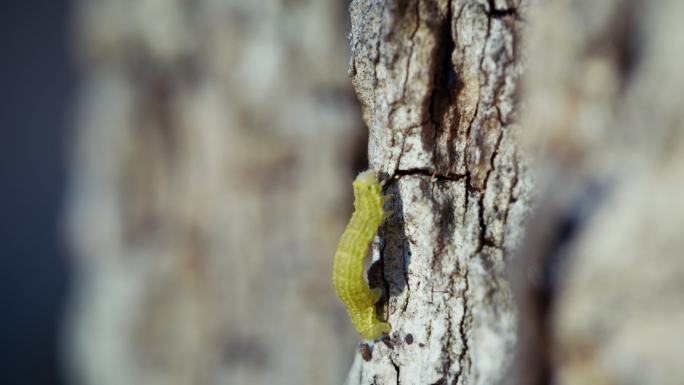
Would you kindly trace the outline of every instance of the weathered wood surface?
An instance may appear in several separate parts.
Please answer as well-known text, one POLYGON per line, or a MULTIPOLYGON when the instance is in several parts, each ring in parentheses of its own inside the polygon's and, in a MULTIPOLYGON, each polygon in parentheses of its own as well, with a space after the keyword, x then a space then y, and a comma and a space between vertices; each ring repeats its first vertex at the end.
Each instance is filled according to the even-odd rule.
POLYGON ((381 230, 373 251, 375 259, 383 259, 380 285, 386 287, 389 297, 386 311, 393 330, 387 341, 374 343, 364 360, 358 353, 346 384, 491 384, 501 378, 512 358, 516 339, 516 315, 504 267, 522 240, 524 219, 528 216, 531 184, 525 159, 517 147, 519 128, 516 122, 516 85, 521 72, 519 53, 522 4, 518 2, 470 1, 415 1, 353 1, 351 5, 352 24, 350 72, 370 130, 369 157, 371 167, 384 173, 395 214, 381 230))

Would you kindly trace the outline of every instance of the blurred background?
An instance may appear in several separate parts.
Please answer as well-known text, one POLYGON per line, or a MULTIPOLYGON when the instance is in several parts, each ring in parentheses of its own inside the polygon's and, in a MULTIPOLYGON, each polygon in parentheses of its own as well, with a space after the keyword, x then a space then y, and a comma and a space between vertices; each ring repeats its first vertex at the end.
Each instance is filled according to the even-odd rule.
POLYGON ((2 150, 2 325, 0 329, 1 384, 156 384, 225 383, 338 384, 346 375, 357 339, 333 293, 330 278, 334 245, 352 209, 350 184, 356 172, 366 168, 366 134, 348 76, 347 1, 109 1, 65 1, 15 1, 2 7, 3 59, 1 125, 4 135, 2 150))
POLYGON ((0 153, 0 164, 2 179, 1 199, 0 290, 0 382, 4 384, 64 384, 59 362, 57 340, 70 274, 60 225, 65 187, 65 145, 76 80, 69 38, 71 11, 71 1, 29 1, 5 2, 0 13, 0 23, 3 52, 2 56, 0 125, 3 137, 0 153))

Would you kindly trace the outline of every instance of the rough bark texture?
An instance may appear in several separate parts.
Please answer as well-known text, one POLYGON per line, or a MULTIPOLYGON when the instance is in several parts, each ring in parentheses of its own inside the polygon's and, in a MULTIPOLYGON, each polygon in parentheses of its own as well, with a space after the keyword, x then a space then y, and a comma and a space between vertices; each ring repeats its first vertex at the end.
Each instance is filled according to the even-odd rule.
POLYGON ((528 65, 523 98, 528 101, 526 117, 522 120, 527 147, 536 153, 540 190, 538 215, 532 220, 524 259, 518 268, 516 285, 521 303, 523 332, 521 361, 511 383, 522 384, 554 383, 565 385, 594 384, 681 384, 684 378, 684 303, 681 296, 684 291, 684 145, 684 78, 681 73, 684 63, 684 3, 676 0, 641 1, 623 0, 598 1, 560 0, 541 4, 530 13, 528 65))
POLYGON ((369 277, 372 285, 385 286, 389 298, 385 313, 393 329, 390 337, 369 346, 362 345, 347 380, 347 384, 491 384, 499 380, 512 359, 516 337, 516 317, 511 292, 505 276, 505 265, 522 240, 523 222, 528 213, 531 187, 524 156, 518 151, 515 97, 517 79, 521 73, 518 51, 523 3, 516 1, 456 0, 374 1, 352 1, 351 61, 350 72, 370 130, 369 159, 371 167, 382 172, 395 214, 381 230, 372 252, 381 273, 369 277))
MULTIPOLYGON (((682 384, 683 367, 684 215, 684 76, 684 3, 678 0, 553 0, 359 0, 352 3, 350 74, 369 127, 369 167, 380 172, 394 214, 381 228, 372 248, 371 285, 387 291, 378 309, 394 328, 388 338, 359 346, 346 384, 682 384), (535 211, 531 216, 531 170, 535 170, 535 211), (527 75, 519 88, 523 56, 527 75), (523 23, 527 43, 520 44, 523 23)), ((360 128, 344 74, 343 7, 334 1, 82 0, 78 15, 84 73, 68 210, 70 237, 77 273, 67 338, 74 382, 89 384, 336 384, 344 377, 355 337, 329 280, 334 248, 351 205, 351 174, 345 165, 352 162, 360 128)))
POLYGON ((67 338, 73 383, 104 385, 139 384, 338 384, 350 365, 355 335, 333 292, 330 277, 335 246, 352 207, 351 186, 355 148, 363 146, 362 125, 346 72, 345 6, 336 1, 284 1, 86 0, 79 2, 77 22, 83 75, 69 205, 70 237, 77 273, 67 338))

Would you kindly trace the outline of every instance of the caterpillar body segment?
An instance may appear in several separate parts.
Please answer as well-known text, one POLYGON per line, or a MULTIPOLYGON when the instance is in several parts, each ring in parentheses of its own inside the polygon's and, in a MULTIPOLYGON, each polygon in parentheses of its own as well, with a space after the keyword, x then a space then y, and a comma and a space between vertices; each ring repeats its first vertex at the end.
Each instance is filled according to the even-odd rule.
POLYGON ((387 215, 383 208, 385 199, 382 195, 376 172, 369 170, 359 174, 353 184, 355 210, 346 229, 342 235, 336 252, 333 271, 333 282, 338 296, 345 305, 353 325, 364 338, 371 340, 391 331, 390 325, 379 320, 375 311, 375 304, 380 298, 382 294, 382 289, 371 289, 364 278, 364 260, 368 253, 369 246, 375 236, 380 225, 387 215))

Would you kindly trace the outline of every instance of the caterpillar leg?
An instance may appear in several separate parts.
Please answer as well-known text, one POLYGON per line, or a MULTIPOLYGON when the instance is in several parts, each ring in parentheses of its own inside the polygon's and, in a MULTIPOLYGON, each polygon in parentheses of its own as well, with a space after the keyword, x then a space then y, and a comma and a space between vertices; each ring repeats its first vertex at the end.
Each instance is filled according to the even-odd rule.
POLYGON ((380 332, 382 334, 389 334, 391 331, 391 327, 389 323, 385 322, 380 322, 375 326, 376 330, 380 332))
POLYGON ((380 299, 380 298, 385 291, 378 287, 371 289, 371 298, 373 301, 373 303, 377 303, 380 299))
POLYGON ((375 303, 376 303, 379 301, 383 294, 384 290, 381 288, 372 288, 371 291, 372 302, 375 303))
POLYGON ((371 324, 366 326, 364 329, 360 329, 360 332, 365 339, 372 340, 376 340, 384 334, 388 334, 392 331, 389 323, 385 322, 380 322, 376 321, 371 324))
POLYGON ((373 330, 372 332, 375 337, 373 338, 375 339, 380 337, 385 334, 389 334, 391 331, 391 327, 389 323, 385 322, 378 322, 373 326, 373 330))

